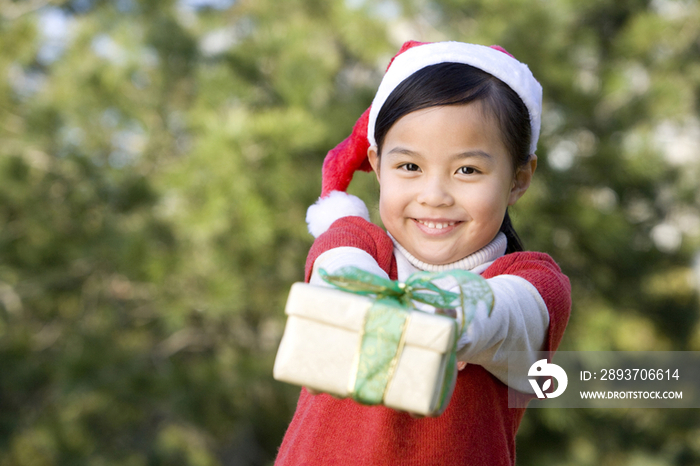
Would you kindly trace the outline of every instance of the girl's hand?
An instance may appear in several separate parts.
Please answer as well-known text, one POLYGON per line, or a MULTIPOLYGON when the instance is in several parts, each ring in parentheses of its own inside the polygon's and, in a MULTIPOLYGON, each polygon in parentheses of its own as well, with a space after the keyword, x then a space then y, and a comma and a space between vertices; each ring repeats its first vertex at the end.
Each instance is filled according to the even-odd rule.
POLYGON ((436 314, 450 317, 454 319, 457 319, 457 313, 456 309, 452 308, 437 308, 435 312, 436 314))

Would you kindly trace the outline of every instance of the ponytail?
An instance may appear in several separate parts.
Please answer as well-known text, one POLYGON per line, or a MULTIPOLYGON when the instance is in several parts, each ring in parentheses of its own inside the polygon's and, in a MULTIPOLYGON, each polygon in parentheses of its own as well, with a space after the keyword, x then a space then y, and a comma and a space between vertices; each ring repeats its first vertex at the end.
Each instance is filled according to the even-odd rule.
POLYGON ((523 251, 524 249, 522 242, 519 237, 512 224, 508 211, 507 210, 504 219, 500 228, 500 232, 502 232, 506 235, 507 241, 507 248, 505 253, 508 254, 515 252, 523 251))

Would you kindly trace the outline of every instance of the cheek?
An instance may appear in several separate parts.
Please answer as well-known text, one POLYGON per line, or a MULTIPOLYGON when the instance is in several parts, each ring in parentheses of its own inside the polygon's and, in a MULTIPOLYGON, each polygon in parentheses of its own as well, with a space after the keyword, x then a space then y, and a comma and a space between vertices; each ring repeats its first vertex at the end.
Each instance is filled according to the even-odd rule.
POLYGON ((380 182, 379 209, 379 213, 382 220, 385 224, 389 221, 390 216, 395 209, 394 204, 394 200, 390 194, 392 190, 391 189, 390 184, 386 179, 382 179, 380 182))
POLYGON ((474 218, 478 218, 481 222, 488 223, 492 221, 501 221, 504 215, 508 205, 509 195, 509 190, 506 190, 500 183, 489 187, 491 189, 480 189, 468 196, 467 204, 469 210, 474 218))
POLYGON ((390 184, 386 183, 381 185, 380 191, 379 206, 381 216, 388 215, 397 215, 401 210, 402 206, 402 202, 400 197, 396 195, 396 191, 390 184))
POLYGON ((410 200, 410 196, 407 195, 405 187, 395 180, 388 177, 383 177, 380 181, 379 212, 383 223, 387 224, 398 221, 403 217, 405 209, 410 200))

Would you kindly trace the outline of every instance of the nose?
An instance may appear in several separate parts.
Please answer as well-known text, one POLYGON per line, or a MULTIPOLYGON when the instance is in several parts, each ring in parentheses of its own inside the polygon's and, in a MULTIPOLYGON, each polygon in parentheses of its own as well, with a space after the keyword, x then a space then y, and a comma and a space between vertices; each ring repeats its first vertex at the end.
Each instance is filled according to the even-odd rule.
POLYGON ((425 177, 425 180, 419 192, 416 200, 421 204, 432 207, 446 207, 454 204, 454 198, 451 193, 450 188, 449 181, 445 180, 438 176, 433 176, 431 177, 425 177))

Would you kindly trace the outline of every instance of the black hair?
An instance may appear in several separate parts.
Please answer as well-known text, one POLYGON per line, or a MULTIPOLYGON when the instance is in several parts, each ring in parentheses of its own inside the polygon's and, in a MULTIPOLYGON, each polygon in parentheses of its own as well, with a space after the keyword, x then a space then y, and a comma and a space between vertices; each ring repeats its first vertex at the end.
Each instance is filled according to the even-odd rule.
MULTIPOLYGON (((501 132, 503 143, 511 156, 514 172, 528 163, 530 156, 531 128, 528 110, 516 92, 500 80, 490 74, 469 65, 457 63, 441 63, 423 68, 400 83, 390 94, 378 114, 375 126, 375 139, 377 143, 377 153, 381 154, 382 145, 389 130, 401 117, 418 110, 432 107, 450 105, 461 105, 479 101, 483 104, 482 109, 495 119, 501 132)), ((507 210, 500 228, 508 240, 507 253, 523 251, 523 245, 512 224, 507 210)))

